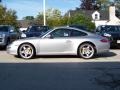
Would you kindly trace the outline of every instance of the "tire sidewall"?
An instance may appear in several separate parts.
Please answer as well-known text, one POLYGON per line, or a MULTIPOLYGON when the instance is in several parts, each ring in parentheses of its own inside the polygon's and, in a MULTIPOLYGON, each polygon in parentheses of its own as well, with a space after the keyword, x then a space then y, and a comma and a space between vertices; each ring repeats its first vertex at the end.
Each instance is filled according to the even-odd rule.
POLYGON ((18 56, 24 59, 32 59, 35 55, 35 50, 33 46, 32 45, 28 43, 23 43, 25 44, 21 44, 18 49, 18 56), (24 58, 20 53, 21 48, 25 45, 27 45, 31 47, 32 49, 32 53, 33 51, 32 55, 28 58, 24 58))
POLYGON ((86 59, 90 59, 94 57, 95 55, 95 47, 91 44, 87 43, 83 43, 85 44, 80 45, 78 49, 78 56, 83 58, 86 59), (83 56, 80 51, 81 51, 82 47, 86 45, 90 45, 93 49, 94 50, 92 56, 91 56, 88 58, 83 56))

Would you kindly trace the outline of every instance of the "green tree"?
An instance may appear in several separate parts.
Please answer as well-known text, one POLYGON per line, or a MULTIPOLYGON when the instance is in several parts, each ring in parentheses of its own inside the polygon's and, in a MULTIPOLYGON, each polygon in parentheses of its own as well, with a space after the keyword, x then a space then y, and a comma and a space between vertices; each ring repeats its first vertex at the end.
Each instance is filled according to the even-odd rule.
POLYGON ((92 6, 93 1, 91 0, 80 0, 81 3, 80 8, 84 10, 92 10, 93 8, 93 4, 92 6))
POLYGON ((112 4, 113 3, 115 5, 116 9, 116 16, 120 18, 120 0, 113 0, 112 4))
MULTIPOLYGON (((60 26, 61 24, 61 20, 62 16, 60 10, 56 9, 47 9, 46 11, 46 15, 47 25, 49 25, 51 27, 60 26)), ((43 13, 39 13, 36 18, 37 23, 41 24, 42 23, 43 25, 43 13)))
POLYGON ((83 14, 76 13, 75 15, 74 13, 74 15, 70 17, 69 24, 69 25, 73 24, 77 25, 81 25, 85 26, 90 30, 94 30, 95 28, 95 24, 91 22, 92 20, 90 18, 83 14))
POLYGON ((35 23, 37 24, 41 24, 42 26, 43 22, 43 13, 39 12, 35 19, 35 23))
POLYGON ((120 12, 120 0, 114 0, 115 5, 118 11, 120 12))
POLYGON ((34 20, 34 16, 27 16, 22 19, 26 20, 34 20))
POLYGON ((51 9, 47 9, 46 12, 47 19, 52 18, 58 19, 61 18, 61 11, 57 9, 55 9, 49 8, 51 9))
POLYGON ((3 25, 11 25, 17 28, 18 26, 17 18, 16 13, 16 11, 11 9, 7 9, 7 8, 1 5, 0 6, 0 24, 3 25))
POLYGON ((109 0, 97 0, 97 4, 101 5, 100 6, 100 9, 103 10, 107 10, 110 5, 111 1, 109 0))

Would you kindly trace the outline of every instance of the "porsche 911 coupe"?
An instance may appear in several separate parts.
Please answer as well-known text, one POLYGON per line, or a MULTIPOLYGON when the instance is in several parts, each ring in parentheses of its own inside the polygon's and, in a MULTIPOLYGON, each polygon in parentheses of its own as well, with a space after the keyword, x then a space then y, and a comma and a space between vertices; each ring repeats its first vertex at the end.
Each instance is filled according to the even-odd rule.
POLYGON ((104 37, 91 33, 87 31, 81 30, 77 28, 67 27, 59 27, 52 30, 48 30, 47 32, 42 35, 38 37, 29 38, 21 39, 17 40, 13 42, 9 45, 7 47, 7 51, 8 53, 16 56, 16 55, 24 59, 30 59, 36 56, 37 55, 77 55, 85 59, 89 59, 95 56, 95 54, 106 52, 108 52, 110 47, 110 43, 108 39, 104 37))

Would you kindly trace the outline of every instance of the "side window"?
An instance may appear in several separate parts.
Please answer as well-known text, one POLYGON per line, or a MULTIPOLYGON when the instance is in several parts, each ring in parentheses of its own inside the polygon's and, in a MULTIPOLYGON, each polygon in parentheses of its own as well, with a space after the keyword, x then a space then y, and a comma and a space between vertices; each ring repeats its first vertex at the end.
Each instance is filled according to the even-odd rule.
POLYGON ((96 30, 96 32, 101 32, 101 26, 98 26, 96 30))
POLYGON ((95 20, 99 19, 98 18, 98 14, 95 14, 95 20))
POLYGON ((66 29, 57 29, 50 34, 50 35, 55 38, 58 37, 69 37, 70 33, 70 30, 66 29))
POLYGON ((46 33, 44 32, 48 31, 48 27, 40 26, 41 27, 37 27, 37 31, 41 33, 46 33))
POLYGON ((107 32, 114 32, 116 30, 114 26, 111 26, 107 27, 107 32))
POLYGON ((72 30, 71 37, 77 37, 82 36, 86 36, 87 34, 83 32, 75 30, 72 30))
POLYGON ((36 32, 37 30, 37 28, 36 27, 32 27, 28 29, 30 29, 30 32, 36 32))

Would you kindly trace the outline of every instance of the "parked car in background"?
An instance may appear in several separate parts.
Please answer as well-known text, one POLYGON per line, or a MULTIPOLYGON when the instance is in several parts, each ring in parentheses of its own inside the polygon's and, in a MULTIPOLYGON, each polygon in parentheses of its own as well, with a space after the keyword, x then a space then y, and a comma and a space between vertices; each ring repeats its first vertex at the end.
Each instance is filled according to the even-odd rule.
POLYGON ((35 56, 36 55, 77 55, 83 58, 87 59, 92 58, 95 54, 109 51, 110 43, 109 45, 109 40, 105 37, 100 36, 83 30, 75 28, 69 27, 61 27, 50 30, 45 33, 40 37, 32 38, 28 38, 22 39, 15 41, 7 47, 7 52, 10 54, 16 55, 20 56, 20 57, 25 59, 29 59, 35 56))
POLYGON ((96 30, 94 31, 98 34, 104 36, 108 38, 109 38, 110 42, 111 42, 111 46, 118 45, 116 44, 120 43, 120 24, 119 26, 115 25, 101 25, 103 26, 98 26, 96 30))
POLYGON ((19 29, 18 31, 20 35, 20 39, 26 38, 26 34, 22 31, 19 29))
POLYGON ((15 40, 18 39, 20 35, 19 34, 15 29, 15 28, 9 25, 0 25, 0 46, 5 47, 10 43, 15 40))
POLYGON ((24 30, 24 35, 25 33, 26 37, 38 37, 42 34, 43 34, 50 29, 49 28, 48 26, 38 25, 31 25, 33 26, 29 26, 25 32, 24 30))

